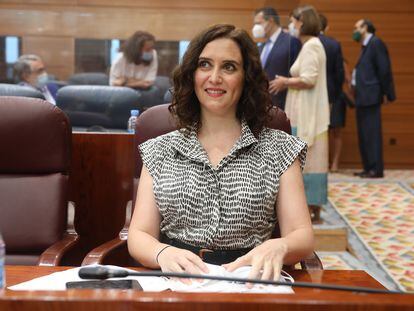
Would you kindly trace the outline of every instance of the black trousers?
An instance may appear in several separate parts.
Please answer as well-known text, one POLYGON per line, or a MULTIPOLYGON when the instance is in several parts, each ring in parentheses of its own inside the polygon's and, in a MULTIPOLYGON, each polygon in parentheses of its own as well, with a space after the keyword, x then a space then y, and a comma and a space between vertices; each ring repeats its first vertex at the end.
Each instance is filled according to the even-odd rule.
POLYGON ((383 174, 384 165, 383 162, 382 128, 381 119, 381 105, 372 105, 374 106, 360 107, 356 107, 356 115, 358 134, 360 154, 361 156, 364 171, 372 171, 378 174, 383 174))

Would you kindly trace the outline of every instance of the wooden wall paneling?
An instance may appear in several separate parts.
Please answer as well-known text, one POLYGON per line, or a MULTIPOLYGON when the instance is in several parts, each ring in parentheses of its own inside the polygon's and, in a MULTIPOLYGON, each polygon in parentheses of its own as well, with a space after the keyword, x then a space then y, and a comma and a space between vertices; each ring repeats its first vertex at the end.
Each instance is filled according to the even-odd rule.
MULTIPOLYGON (((412 136, 414 134, 399 134, 398 136, 384 132, 383 139, 384 145, 383 145, 385 165, 386 169, 397 169, 395 168, 414 169, 414 165, 412 157, 414 150, 414 146, 412 136), (395 145, 389 143, 393 140, 397 141, 395 145)), ((341 158, 341 166, 345 168, 362 168, 360 165, 360 158, 358 144, 357 133, 344 133, 343 137, 344 145, 344 149, 341 158)))
MULTIPOLYGON (((345 56, 352 68, 357 61, 360 51, 360 46, 351 40, 354 22, 363 17, 371 18, 377 28, 377 34, 386 42, 391 56, 398 101, 383 109, 383 117, 384 135, 390 135, 389 139, 396 138, 397 146, 392 147, 398 149, 400 145, 409 145, 408 136, 413 132, 414 124, 408 121, 414 117, 412 106, 414 99, 411 89, 414 81, 414 57, 412 57, 414 38, 414 24, 410 22, 414 16, 414 2, 410 0, 389 1, 385 0, 292 0, 231 0, 227 1, 215 0, 202 0, 198 1, 186 0, 169 1, 163 0, 121 0, 117 1, 101 0, 3 0, 0 4, 0 35, 18 35, 28 38, 35 37, 50 38, 93 38, 97 39, 126 38, 136 29, 145 29, 155 34, 158 40, 177 40, 190 39, 201 29, 211 24, 222 22, 233 23, 240 27, 250 30, 252 26, 253 10, 260 6, 274 6, 281 15, 286 15, 297 5, 312 4, 329 18, 330 34, 341 42, 345 56)), ((359 166, 359 157, 355 137, 356 132, 354 112, 349 112, 346 127, 343 132, 350 146, 345 153, 344 158, 346 165, 359 166)), ((387 168, 388 159, 398 162, 394 155, 385 154, 387 168)), ((55 67, 52 69, 67 75, 68 65, 65 69, 55 67)), ((390 147, 384 147, 386 153, 391 152, 390 147)), ((48 62, 49 72, 54 64, 48 62)))
POLYGON ((225 1, 219 0, 199 0, 195 1, 191 0, 177 0, 173 2, 164 0, 154 0, 150 1, 146 0, 119 0, 115 2, 110 0, 78 0, 78 5, 101 6, 113 6, 120 7, 125 6, 130 7, 153 8, 158 8, 163 9, 167 8, 182 9, 195 9, 234 10, 244 10, 253 11, 257 8, 267 6, 273 6, 279 10, 285 11, 289 11, 293 9, 299 1, 297 0, 229 0, 225 1))
POLYGON ((40 10, 36 9, 24 10, 24 15, 20 9, 10 8, 5 8, 0 5, 0 35, 41 36, 66 36, 80 38, 98 38, 102 39, 121 38, 126 38, 136 30, 141 29, 149 31, 155 35, 158 40, 184 40, 191 39, 197 32, 210 25, 217 23, 230 23, 246 29, 251 29, 253 16, 251 11, 241 11, 219 10, 165 9, 161 11, 152 9, 137 9, 119 8, 115 10, 111 8, 78 7, 67 9, 63 7, 54 7, 40 10), (42 26, 38 27, 41 22, 42 26))
POLYGON ((78 2, 78 0, 2 0, 1 3, 7 4, 11 4, 30 5, 76 5, 78 2))
POLYGON ((383 0, 300 0, 301 5, 309 4, 315 6, 318 10, 326 12, 345 12, 355 14, 363 12, 368 12, 374 14, 391 11, 404 13, 405 12, 410 12, 414 13, 414 2, 411 0, 399 0, 395 1, 383 0))
POLYGON ((65 37, 24 36, 22 39, 22 54, 37 54, 42 58, 47 68, 47 72, 54 75, 61 80, 66 80, 74 71, 74 39, 65 37))

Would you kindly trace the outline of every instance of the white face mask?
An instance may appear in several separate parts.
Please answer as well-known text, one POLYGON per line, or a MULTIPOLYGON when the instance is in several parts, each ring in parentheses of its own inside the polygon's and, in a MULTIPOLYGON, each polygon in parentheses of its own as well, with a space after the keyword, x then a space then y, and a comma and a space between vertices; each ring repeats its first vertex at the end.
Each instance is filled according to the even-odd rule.
POLYGON ((144 61, 151 62, 153 58, 153 53, 151 52, 143 52, 141 58, 144 61))
POLYGON ((294 24, 291 21, 288 26, 289 34, 297 38, 299 37, 299 30, 295 28, 294 24))
POLYGON ((265 36, 265 30, 263 25, 259 24, 255 24, 252 30, 253 37, 256 38, 264 38, 265 36))
POLYGON ((45 72, 43 72, 43 73, 37 76, 37 84, 41 86, 44 86, 48 81, 48 74, 45 72))

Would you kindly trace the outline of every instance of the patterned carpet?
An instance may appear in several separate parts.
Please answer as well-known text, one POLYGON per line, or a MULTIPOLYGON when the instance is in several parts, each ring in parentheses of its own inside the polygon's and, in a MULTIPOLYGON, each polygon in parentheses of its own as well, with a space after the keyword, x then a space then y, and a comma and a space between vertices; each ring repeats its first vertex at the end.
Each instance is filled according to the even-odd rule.
POLYGON ((364 269, 353 256, 346 252, 317 252, 318 256, 321 260, 323 265, 324 270, 359 270, 364 269))
MULTIPOLYGON (((389 275, 402 290, 414 291, 414 187, 410 190, 409 185, 414 186, 413 182, 405 182, 387 181, 383 182, 374 180, 367 181, 353 178, 355 180, 329 181, 329 199, 331 203, 389 275)), ((401 180, 401 175, 395 173, 395 180, 401 180)), ((411 179, 413 175, 409 173, 406 178, 411 179)))

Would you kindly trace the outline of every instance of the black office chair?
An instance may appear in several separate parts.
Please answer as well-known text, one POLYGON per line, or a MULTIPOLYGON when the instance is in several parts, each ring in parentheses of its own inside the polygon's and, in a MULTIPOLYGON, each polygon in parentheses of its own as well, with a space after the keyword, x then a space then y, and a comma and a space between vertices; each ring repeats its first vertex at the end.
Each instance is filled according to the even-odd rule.
POLYGON ((72 126, 84 127, 99 126, 106 128, 111 128, 126 129, 131 109, 139 109, 140 94, 131 88, 123 87, 101 86, 72 85, 61 88, 58 92, 56 100, 57 106, 67 114, 71 122, 72 126))
POLYGON ((34 88, 27 86, 23 86, 15 84, 8 84, 0 83, 0 96, 10 96, 29 97, 34 98, 45 99, 42 93, 34 88))
POLYGON ((107 74, 99 72, 88 72, 86 73, 78 73, 71 76, 68 80, 68 85, 109 85, 109 77, 107 74))

